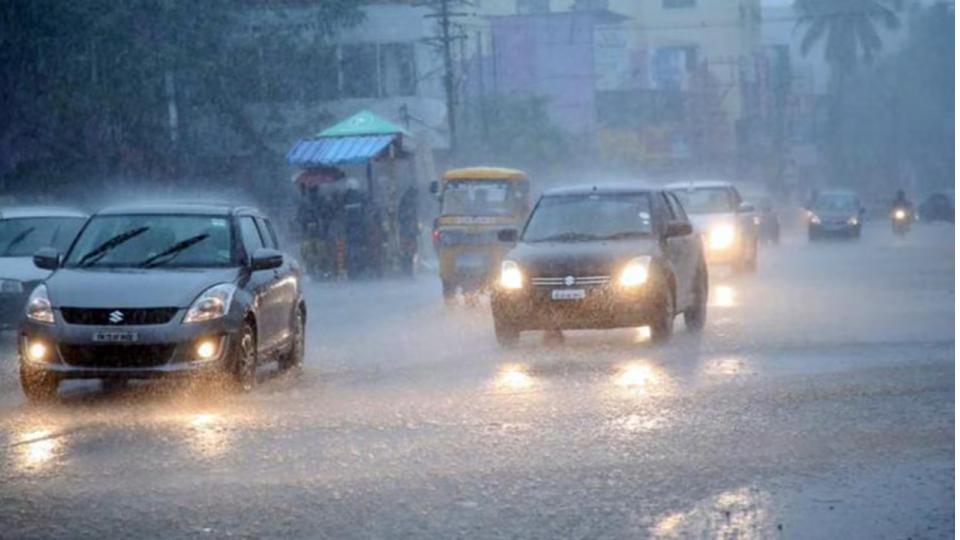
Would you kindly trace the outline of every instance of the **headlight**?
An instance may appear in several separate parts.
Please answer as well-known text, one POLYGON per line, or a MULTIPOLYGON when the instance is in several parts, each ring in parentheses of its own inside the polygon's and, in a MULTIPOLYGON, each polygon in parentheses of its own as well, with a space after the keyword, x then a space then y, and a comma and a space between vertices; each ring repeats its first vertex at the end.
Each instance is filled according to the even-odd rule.
POLYGON ((855 226, 859 225, 859 218, 856 216, 852 216, 854 217, 849 218, 847 222, 849 226, 855 226))
POLYGON ((196 299, 188 310, 183 320, 184 323, 191 323, 207 321, 217 319, 223 317, 228 313, 234 295, 236 291, 236 287, 231 284, 219 284, 208 289, 204 292, 196 299))
POLYGON ((722 250, 731 247, 734 243, 736 234, 733 226, 728 224, 715 226, 710 232, 709 237, 709 247, 713 250, 722 250))
POLYGON ((649 268, 651 260, 650 256, 636 257, 628 263, 623 270, 620 276, 619 282, 622 287, 634 287, 642 285, 647 282, 649 275, 649 268))
POLYGON ((896 209, 894 215, 895 219, 900 220, 904 220, 907 216, 906 211, 902 209, 896 209))
POLYGON ((820 218, 815 214, 811 213, 809 219, 810 223, 816 225, 820 224, 821 222, 820 218))
POLYGON ((501 265, 501 270, 499 284, 504 289, 515 290, 523 288, 523 274, 516 262, 508 260, 504 260, 501 265))
POLYGON ((54 312, 48 295, 46 286, 40 283, 33 291, 29 297, 26 306, 26 315, 28 319, 39 322, 50 324, 55 322, 54 312))
POLYGON ((23 284, 21 281, 10 279, 0 279, 0 293, 9 294, 19 294, 23 292, 23 284))

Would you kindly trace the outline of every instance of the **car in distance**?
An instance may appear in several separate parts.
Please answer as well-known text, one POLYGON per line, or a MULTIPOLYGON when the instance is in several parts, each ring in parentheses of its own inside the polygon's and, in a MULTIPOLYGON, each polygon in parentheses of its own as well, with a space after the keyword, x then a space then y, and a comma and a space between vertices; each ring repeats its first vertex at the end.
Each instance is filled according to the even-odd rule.
POLYGON ((696 229, 702 234, 707 261, 712 264, 728 265, 739 271, 753 271, 757 268, 759 232, 759 228, 753 205, 745 202, 738 190, 732 183, 724 181, 690 181, 667 184, 666 188, 678 197, 696 229))
POLYGON ((281 370, 299 366, 303 355, 306 309, 301 295, 298 264, 280 252, 271 222, 252 208, 210 204, 121 205, 97 212, 87 222, 70 248, 63 257, 54 249, 43 249, 34 256, 36 266, 54 273, 30 293, 19 333, 21 387, 30 401, 54 398, 61 380, 99 378, 112 385, 130 379, 203 374, 228 382, 245 391, 255 386, 257 365, 272 359, 278 361, 281 370))
POLYGON ((933 222, 940 221, 954 223, 955 217, 954 191, 950 190, 949 191, 937 192, 930 195, 918 206, 918 218, 924 222, 933 222))
POLYGON ((860 238, 863 216, 865 212, 858 196, 853 191, 839 190, 817 192, 808 205, 807 210, 808 240, 813 241, 830 236, 852 238, 860 238))
POLYGON ((23 206, 0 209, 0 329, 15 328, 21 317, 26 300, 32 289, 49 275, 49 271, 37 268, 33 263, 32 256, 39 248, 52 247, 60 251, 66 251, 87 218, 87 214, 78 210, 55 207, 23 206))
POLYGON ((542 330, 591 329, 649 326, 653 342, 664 342, 671 337, 675 315, 683 313, 687 327, 698 331, 705 325, 708 290, 708 275, 700 240, 693 233, 692 226, 676 195, 663 190, 627 185, 574 187, 547 191, 541 196, 520 234, 515 230, 503 230, 499 234, 501 241, 518 241, 517 245, 505 255, 491 299, 495 333, 499 344, 506 346, 516 344, 522 331, 542 330))

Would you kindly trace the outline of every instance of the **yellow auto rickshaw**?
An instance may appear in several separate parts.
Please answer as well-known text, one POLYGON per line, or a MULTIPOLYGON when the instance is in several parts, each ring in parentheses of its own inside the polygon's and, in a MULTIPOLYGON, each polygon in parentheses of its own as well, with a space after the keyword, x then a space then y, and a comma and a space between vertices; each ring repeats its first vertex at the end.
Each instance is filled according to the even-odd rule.
POLYGON ((459 292, 465 294, 484 291, 495 274, 503 255, 513 244, 498 241, 498 233, 505 229, 520 229, 529 211, 530 189, 528 176, 520 170, 489 167, 474 167, 448 170, 440 181, 431 184, 431 190, 440 200, 440 211, 432 232, 439 263, 439 270, 444 298, 449 301, 459 292))

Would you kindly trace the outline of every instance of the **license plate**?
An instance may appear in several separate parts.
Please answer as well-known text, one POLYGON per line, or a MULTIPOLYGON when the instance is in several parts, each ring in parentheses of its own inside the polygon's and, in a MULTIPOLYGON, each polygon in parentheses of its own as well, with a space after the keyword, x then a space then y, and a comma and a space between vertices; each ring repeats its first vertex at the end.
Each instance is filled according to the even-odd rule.
POLYGON ((134 332, 95 332, 92 337, 94 342, 107 343, 132 343, 138 341, 138 334, 134 332))
POLYGON ((551 295, 553 300, 583 300, 586 296, 586 291, 583 289, 557 289, 552 291, 551 295))

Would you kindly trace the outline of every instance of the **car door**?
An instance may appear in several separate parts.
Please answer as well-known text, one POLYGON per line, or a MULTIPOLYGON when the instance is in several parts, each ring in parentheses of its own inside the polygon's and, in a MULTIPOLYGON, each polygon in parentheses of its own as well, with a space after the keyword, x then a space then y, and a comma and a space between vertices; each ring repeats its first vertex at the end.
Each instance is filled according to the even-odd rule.
MULTIPOLYGON (((278 344, 287 342, 292 334, 292 316, 299 297, 299 274, 296 262, 290 257, 284 255, 282 266, 274 270, 274 280, 270 289, 270 297, 275 306, 277 320, 278 344)), ((275 231, 268 219, 261 217, 257 217, 256 222, 266 247, 275 250, 280 250, 279 242, 275 231)))
MULTIPOLYGON (((674 269, 677 288, 677 295, 676 302, 679 309, 691 303, 692 284, 696 270, 695 259, 696 247, 692 242, 700 240, 693 234, 682 236, 675 236, 665 239, 668 250, 668 257, 674 269)), ((664 216, 666 220, 672 222, 689 223, 681 205, 673 193, 661 192, 661 197, 664 208, 664 216)))
MULTIPOLYGON (((256 314, 257 324, 258 350, 268 350, 277 344, 280 327, 275 295, 273 289, 277 280, 275 269, 252 271, 246 288, 254 298, 254 307, 256 314)), ((248 260, 259 249, 267 247, 252 216, 242 216, 237 219, 245 253, 248 260)))

